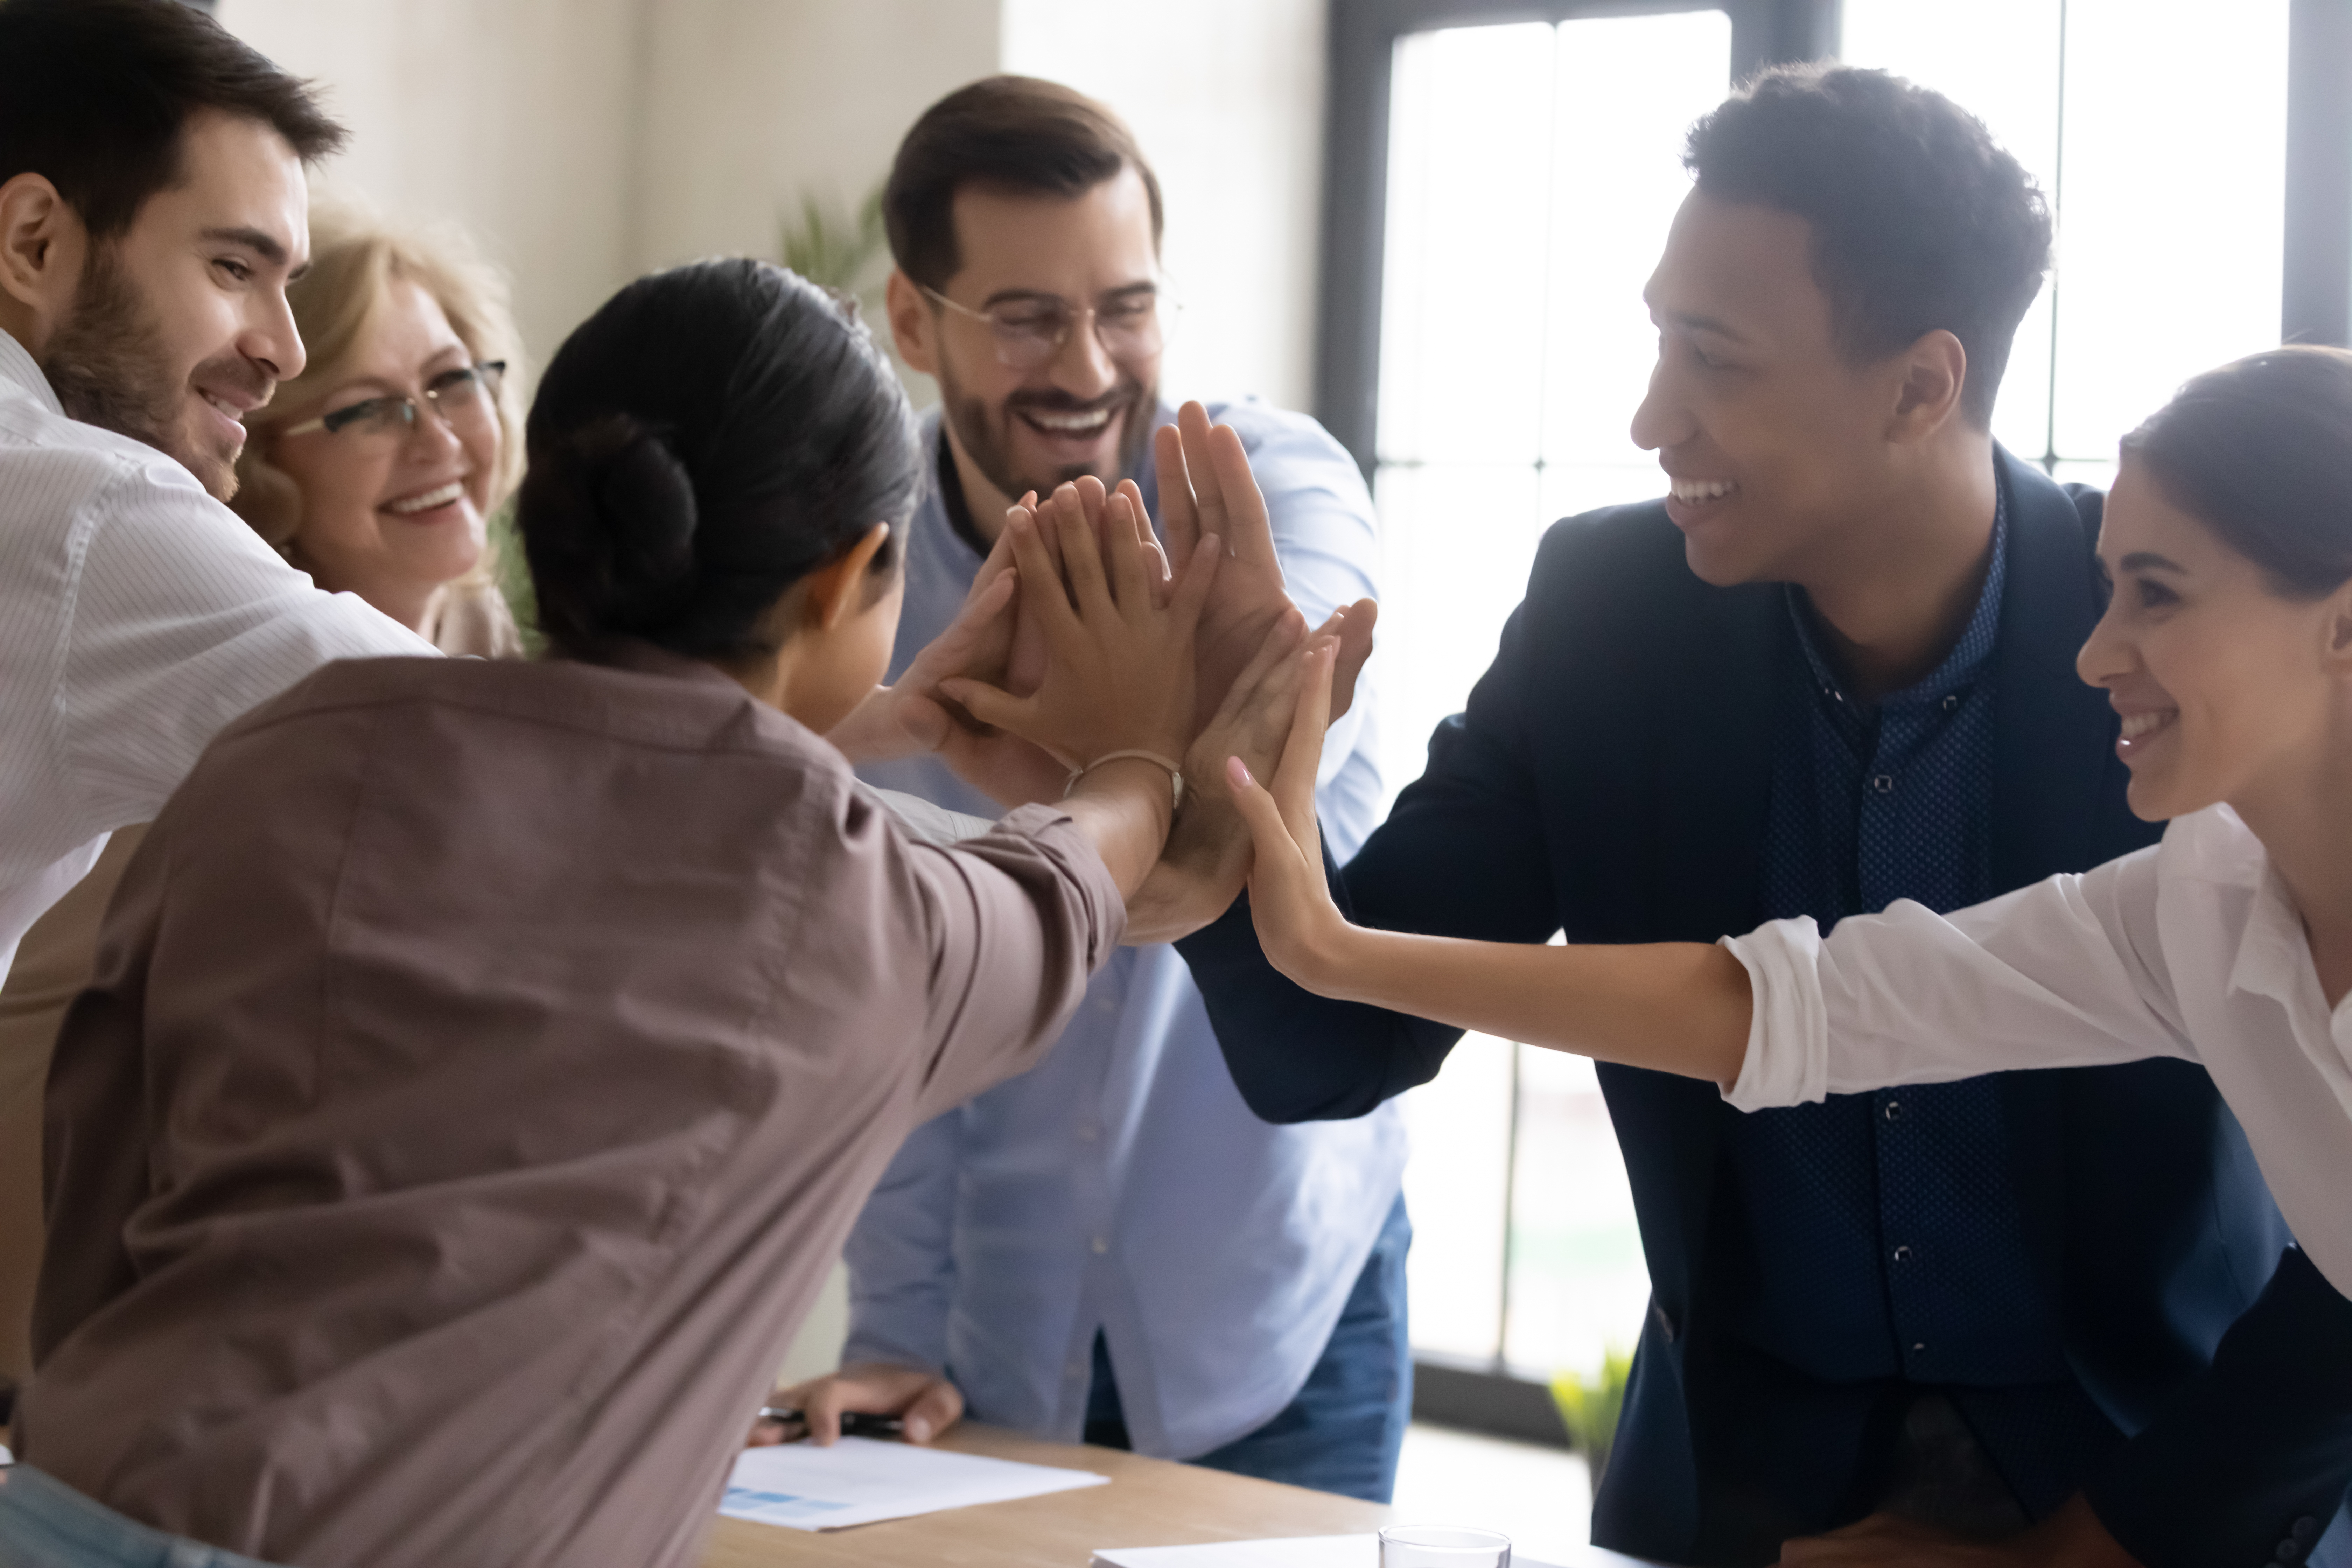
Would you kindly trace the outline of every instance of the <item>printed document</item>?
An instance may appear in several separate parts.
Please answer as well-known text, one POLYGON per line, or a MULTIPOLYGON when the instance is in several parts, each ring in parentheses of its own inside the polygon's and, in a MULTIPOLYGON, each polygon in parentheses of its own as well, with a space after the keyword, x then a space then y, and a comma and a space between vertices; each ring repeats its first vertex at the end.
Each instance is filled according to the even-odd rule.
POLYGON ((1105 1484, 1109 1479, 1091 1472, 1031 1465, 873 1439, 845 1437, 827 1448, 803 1441, 745 1450, 737 1458, 719 1510, 727 1517, 807 1531, 826 1531, 991 1502, 1003 1501, 1105 1484))

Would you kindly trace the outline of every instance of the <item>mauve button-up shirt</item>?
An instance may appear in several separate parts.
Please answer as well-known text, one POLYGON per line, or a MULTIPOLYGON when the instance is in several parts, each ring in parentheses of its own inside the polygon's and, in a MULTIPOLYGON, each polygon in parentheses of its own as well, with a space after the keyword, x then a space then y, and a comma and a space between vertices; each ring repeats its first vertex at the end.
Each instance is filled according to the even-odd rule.
POLYGON ((1029 806, 954 850, 912 841, 822 740, 709 669, 645 650, 629 668, 396 658, 333 665, 226 731, 159 817, 109 913, 93 984, 68 1016, 47 1093, 48 1250, 35 1322, 37 1375, 23 1402, 24 1458, 135 1520, 269 1560, 331 1567, 693 1563, 734 1451, 868 1191, 909 1129, 1037 1060, 1121 935, 1125 910, 1099 858, 1057 810, 1029 806))

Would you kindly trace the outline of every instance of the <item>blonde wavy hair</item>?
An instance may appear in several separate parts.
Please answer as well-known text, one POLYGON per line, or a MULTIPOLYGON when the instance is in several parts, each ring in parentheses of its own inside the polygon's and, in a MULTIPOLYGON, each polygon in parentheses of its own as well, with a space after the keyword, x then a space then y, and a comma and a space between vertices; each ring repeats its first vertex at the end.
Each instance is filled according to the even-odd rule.
MULTIPOLYGON (((270 404, 247 420, 250 437, 237 465, 239 486, 231 506, 267 542, 284 552, 302 525, 303 507, 299 485, 269 460, 273 432, 313 416, 323 399, 342 381, 390 283, 413 281, 437 303, 474 362, 504 361, 508 367, 495 403, 502 440, 489 494, 492 510, 509 499, 520 479, 524 460, 520 349, 506 277, 484 259, 466 232, 452 225, 397 227, 364 205, 346 198, 316 205, 311 218, 312 258, 309 270, 288 288, 288 300, 309 357, 302 374, 280 384, 270 404)), ((492 548, 463 581, 494 581, 497 568, 492 548)))

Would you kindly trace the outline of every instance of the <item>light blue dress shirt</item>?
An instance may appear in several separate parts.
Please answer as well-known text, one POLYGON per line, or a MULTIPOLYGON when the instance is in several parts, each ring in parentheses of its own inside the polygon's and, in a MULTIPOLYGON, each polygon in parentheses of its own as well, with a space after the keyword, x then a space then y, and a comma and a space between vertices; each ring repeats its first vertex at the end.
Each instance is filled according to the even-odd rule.
MULTIPOLYGON (((950 1369, 974 1417, 1059 1441, 1078 1441, 1087 1407, 1093 1339, 1106 1337, 1134 1448, 1150 1456, 1189 1459, 1259 1427, 1295 1399, 1321 1354, 1401 1186, 1406 1137, 1394 1103, 1356 1121, 1275 1127, 1255 1118, 1235 1089, 1189 970, 1171 946, 1121 948, 1041 1067, 918 1130, 883 1178, 847 1243, 852 1321, 845 1358, 950 1369)), ((1373 595, 1378 537, 1369 494, 1352 458, 1313 419, 1251 401, 1211 406, 1212 417, 1238 430, 1267 500, 1287 591, 1315 626, 1335 606, 1373 595)), ((934 484, 912 521, 893 676, 954 616, 982 562, 952 527, 934 484)), ((1325 836, 1343 862, 1370 831, 1380 806, 1370 669, 1349 713, 1329 733, 1318 795, 1325 836)), ((992 818, 999 809, 933 758, 863 768, 869 782, 992 818)), ((1157 480, 1148 449, 1136 479, 1157 521, 1157 480)), ((924 424, 926 460, 940 451, 937 411, 924 424)))

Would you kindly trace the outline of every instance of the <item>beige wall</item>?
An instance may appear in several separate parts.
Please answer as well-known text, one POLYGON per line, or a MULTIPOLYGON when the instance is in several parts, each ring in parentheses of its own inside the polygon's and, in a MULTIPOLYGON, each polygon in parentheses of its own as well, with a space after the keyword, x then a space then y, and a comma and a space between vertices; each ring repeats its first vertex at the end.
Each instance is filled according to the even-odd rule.
POLYGON ((883 178, 907 127, 924 108, 953 88, 995 69, 1000 42, 997 0, 660 0, 647 40, 648 90, 644 148, 647 178, 633 231, 637 261, 647 268, 713 253, 775 252, 779 221, 808 192, 849 211, 883 178))
POLYGON ((288 68, 322 82, 331 109, 353 130, 351 150, 321 171, 323 184, 358 189, 394 216, 460 220, 515 279, 519 315, 533 362, 541 363, 568 331, 631 274, 631 183, 640 102, 637 38, 640 0, 217 0, 217 18, 288 68))
POLYGON ((1060 80, 1111 103, 1129 121, 1160 179, 1167 210, 1163 260, 1184 308, 1162 382, 1172 397, 1257 395, 1294 409, 1310 406, 1324 121, 1327 0, 1003 0, 1003 68, 1060 80))
POLYGON ((352 150, 322 172, 324 184, 359 189, 396 216, 458 218, 513 275, 525 340, 537 363, 609 292, 641 271, 705 254, 776 254, 780 222, 806 190, 848 210, 881 178, 904 129, 922 108, 956 85, 1001 68, 1051 77, 1107 99, 1132 121, 1163 182, 1170 215, 1165 259, 1186 309, 1168 361, 1167 385, 1176 395, 1258 394, 1297 408, 1310 399, 1327 0, 216 0, 221 21, 290 68, 320 80, 354 133, 352 150))

